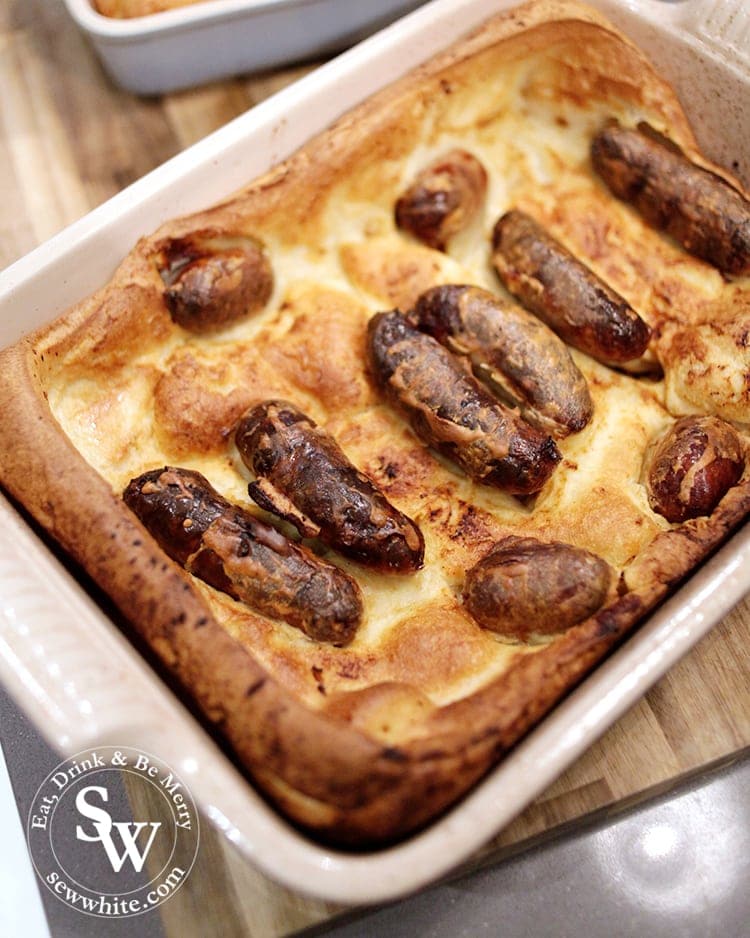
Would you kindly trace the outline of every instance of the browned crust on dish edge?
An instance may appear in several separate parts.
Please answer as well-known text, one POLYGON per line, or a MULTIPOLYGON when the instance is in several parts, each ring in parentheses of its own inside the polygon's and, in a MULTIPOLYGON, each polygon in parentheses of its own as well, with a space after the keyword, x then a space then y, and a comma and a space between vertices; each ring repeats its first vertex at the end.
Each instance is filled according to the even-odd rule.
MULTIPOLYGON (((635 588, 537 654, 524 657, 507 673, 472 696, 438 709, 429 718, 431 736, 396 747, 384 746, 348 725, 306 708, 256 663, 249 653, 220 627, 182 569, 167 558, 139 522, 63 436, 39 393, 33 351, 25 344, 2 352, 3 384, 16 390, 0 408, 3 426, 20 441, 12 453, 2 450, 2 472, 12 494, 23 498, 35 516, 108 593, 165 664, 191 692, 206 717, 222 731, 245 766, 283 809, 305 826, 340 843, 376 844, 415 830, 461 795, 662 597, 672 583, 658 583, 650 570, 635 588), (37 450, 56 453, 51 473, 36 456, 37 450), (111 532, 108 543, 90 538, 90 527, 111 532), (122 545, 136 546, 125 565, 121 562, 122 545)), ((710 524, 702 518, 662 535, 658 547, 643 558, 643 569, 656 565, 661 576, 665 555, 672 580, 682 576, 685 541, 696 564, 750 507, 750 481, 746 481, 727 495, 710 524)))
MULTIPOLYGON (((388 747, 344 722, 308 708, 262 668, 249 652, 218 623, 189 577, 165 555, 105 481, 78 453, 53 417, 45 399, 45 377, 57 356, 71 367, 72 357, 92 353, 115 364, 143 342, 159 342, 175 328, 158 301, 158 276, 146 258, 161 239, 192 231, 251 226, 269 218, 283 203, 295 205, 297 230, 314 232, 319 193, 354 161, 381 158, 371 141, 382 121, 391 122, 394 109, 409 107, 411 80, 407 78, 375 96, 282 165, 221 206, 167 225, 140 245, 121 265, 110 286, 79 306, 71 315, 0 355, 0 421, 5 445, 0 447, 0 470, 4 484, 59 541, 111 597, 229 741, 242 764, 282 808, 303 825, 341 843, 370 844, 389 841, 417 829, 463 793, 666 593, 670 585, 722 540, 750 508, 750 482, 733 487, 714 514, 658 536, 658 547, 643 552, 630 591, 538 653, 520 658, 509 671, 470 696, 437 709, 428 716, 429 736, 388 747), (234 211, 235 199, 252 198, 252 210, 234 211), (108 542, 92 538, 91 530, 110 531, 108 542)), ((629 44, 608 29, 596 13, 573 3, 532 4, 503 16, 415 73, 426 84, 418 107, 425 108, 440 73, 506 38, 508 53, 520 57, 554 39, 586 31, 599 36, 592 53, 603 58, 617 52, 622 93, 648 99, 689 153, 695 143, 673 96, 629 44)), ((409 135, 383 144, 392 153, 409 149, 409 135)), ((282 225, 291 227, 288 211, 282 225)))

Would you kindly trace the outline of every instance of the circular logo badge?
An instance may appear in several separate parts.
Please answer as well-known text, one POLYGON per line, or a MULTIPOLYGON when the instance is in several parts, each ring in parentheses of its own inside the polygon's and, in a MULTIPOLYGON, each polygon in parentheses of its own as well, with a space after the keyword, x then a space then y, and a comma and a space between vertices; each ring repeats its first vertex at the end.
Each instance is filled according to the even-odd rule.
POLYGON ((199 846, 199 822, 194 800, 180 778, 157 757, 131 747, 98 747, 80 752, 60 763, 44 780, 35 794, 28 816, 27 837, 32 860, 38 876, 53 895, 79 912, 104 918, 135 916, 151 910, 170 898, 186 879, 195 861, 199 846))

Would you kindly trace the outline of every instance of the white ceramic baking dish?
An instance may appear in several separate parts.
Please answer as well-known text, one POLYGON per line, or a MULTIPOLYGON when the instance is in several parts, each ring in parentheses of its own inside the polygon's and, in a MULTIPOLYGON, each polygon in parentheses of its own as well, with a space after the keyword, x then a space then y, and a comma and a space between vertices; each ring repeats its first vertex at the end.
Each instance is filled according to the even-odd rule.
MULTIPOLYGON (((110 622, 5 501, 0 501, 0 678, 57 750, 67 755, 93 745, 131 745, 156 753, 183 775, 202 810, 264 872, 296 890, 345 903, 373 902, 397 897, 424 885, 469 857, 538 795, 750 590, 750 528, 741 530, 531 734, 460 804, 424 832, 393 848, 357 856, 326 849, 302 837, 264 802, 110 622)), ((436 0, 270 99, 152 173, 9 268, 0 278, 0 346, 45 322, 107 280, 136 238, 167 218, 212 203, 278 161, 352 105, 496 11, 513 6, 513 0, 436 0)), ((694 0, 669 5, 653 0, 600 0, 595 4, 651 55, 678 88, 708 153, 721 162, 737 156, 739 174, 750 179, 750 110, 739 105, 750 93, 750 66, 745 42, 750 24, 740 2, 710 3, 694 0)))
POLYGON ((159 93, 197 85, 208 81, 328 54, 351 45, 406 12, 422 4, 424 0, 300 0, 211 0, 150 15, 126 20, 102 16, 95 10, 91 0, 64 0, 70 14, 91 41, 108 73, 123 88, 141 94, 159 93))

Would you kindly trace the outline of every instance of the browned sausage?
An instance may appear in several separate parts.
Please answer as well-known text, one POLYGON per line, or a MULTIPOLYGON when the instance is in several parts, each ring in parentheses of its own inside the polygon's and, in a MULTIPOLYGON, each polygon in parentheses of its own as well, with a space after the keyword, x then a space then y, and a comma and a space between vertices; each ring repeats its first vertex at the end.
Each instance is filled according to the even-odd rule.
POLYGON ((559 542, 545 543, 530 537, 508 536, 496 544, 492 550, 467 573, 464 588, 464 601, 469 612, 481 626, 513 639, 524 641, 532 635, 550 635, 560 633, 593 615, 605 602, 612 580, 612 570, 603 559, 585 550, 559 542))
POLYGON ((688 519, 710 514, 724 495, 740 478, 744 469, 744 456, 738 435, 730 424, 715 416, 691 416, 679 419, 658 439, 646 455, 647 487, 649 502, 653 510, 672 523, 680 523, 688 519))
POLYGON ((486 193, 487 183, 487 173, 479 160, 465 150, 457 149, 447 153, 423 169, 412 183, 396 202, 395 217, 397 226, 432 248, 444 251, 450 239, 468 226, 480 210, 486 193))
POLYGON ((461 367, 460 363, 432 337, 420 332, 398 311, 377 314, 370 322, 368 329, 368 356, 370 370, 376 384, 407 418, 419 438, 458 464, 473 480, 503 489, 514 494, 530 494, 538 491, 553 472, 561 456, 552 438, 533 427, 499 402, 461 367))
POLYGON ((270 264, 261 246, 255 239, 248 237, 219 238, 196 234, 192 236, 169 241, 160 252, 157 262, 165 285, 164 298, 173 321, 191 332, 202 333, 218 330, 262 308, 270 297, 273 287, 273 276, 270 264))
POLYGON ((719 176, 692 163, 672 142, 662 138, 647 126, 637 130, 610 123, 594 137, 591 146, 591 157, 594 168, 615 195, 634 206, 648 223, 672 236, 689 252, 707 261, 727 274, 740 275, 750 273, 750 201, 719 176))
POLYGON ((593 407, 586 380, 574 363, 566 346, 546 325, 516 304, 501 300, 489 292, 473 286, 447 285, 432 288, 419 296, 414 312, 418 325, 455 353, 468 356, 477 375, 519 409, 527 420, 558 436, 580 431, 591 419, 593 407))
POLYGON ((261 508, 272 512, 295 525, 302 536, 317 537, 341 553, 381 572, 412 573, 423 566, 424 542, 420 529, 409 518, 392 506, 380 489, 351 463, 333 438, 292 404, 284 401, 266 401, 250 409, 239 421, 235 434, 236 444, 244 462, 259 478, 248 486, 249 494, 261 508))
POLYGON ((274 528, 224 499, 200 473, 182 468, 167 467, 145 473, 130 481, 122 497, 168 555, 197 577, 269 617, 283 620, 300 629, 313 639, 343 645, 352 639, 362 614, 362 602, 358 585, 347 574, 291 541, 274 528))
POLYGON ((640 357, 646 350, 651 334, 650 328, 619 294, 614 291, 545 231, 535 220, 521 211, 513 210, 502 216, 496 224, 493 235, 493 263, 500 278, 509 291, 568 343, 607 364, 624 364, 640 357))

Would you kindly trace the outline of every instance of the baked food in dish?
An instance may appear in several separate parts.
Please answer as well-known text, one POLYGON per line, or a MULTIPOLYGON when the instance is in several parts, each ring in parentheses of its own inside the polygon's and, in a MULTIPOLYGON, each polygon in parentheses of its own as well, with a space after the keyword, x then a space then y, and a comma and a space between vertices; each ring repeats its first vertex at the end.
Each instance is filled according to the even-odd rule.
POLYGON ((103 15, 115 18, 131 18, 143 16, 197 3, 204 2, 204 0, 93 0, 95 9, 103 15))
MULTIPOLYGON (((630 45, 586 9, 547 3, 496 20, 437 60, 367 103, 281 167, 215 209, 175 222, 139 244, 103 291, 3 358, 3 481, 99 580, 217 724, 258 783, 295 819, 327 836, 358 843, 382 841, 415 829, 457 797, 747 512, 748 485, 736 478, 709 514, 674 525, 651 508, 641 477, 648 447, 676 418, 694 409, 740 423, 748 408, 744 392, 711 357, 734 341, 731 329, 717 346, 707 339, 692 353, 703 374, 688 382, 673 370, 674 342, 709 324, 741 321, 743 288, 662 238, 601 186, 588 161, 589 146, 604 121, 614 115, 627 127, 647 118, 695 157, 692 138, 673 97, 630 45), (516 495, 487 484, 473 451, 444 450, 439 460, 418 437, 419 430, 437 442, 437 420, 411 428, 402 387, 389 392, 402 361, 388 375, 367 353, 405 351, 376 326, 391 323, 447 368, 466 357, 448 360, 409 315, 429 288, 472 284, 509 303, 490 264, 495 221, 511 208, 533 217, 629 302, 651 329, 650 345, 633 375, 574 350, 567 353, 586 381, 592 405, 589 420, 566 436, 545 429, 538 447, 551 471, 516 495), (231 504, 251 508, 246 487, 255 480, 232 442, 235 425, 251 406, 286 399, 332 436, 351 462, 377 483, 391 503, 418 525, 425 540, 424 568, 406 576, 372 572, 328 550, 324 557, 354 579, 362 592, 364 615, 348 646, 311 640, 291 624, 256 612, 171 562, 120 497, 132 480, 170 465, 201 473, 231 504), (597 587, 576 598, 562 634, 550 640, 549 608, 527 638, 483 626, 464 574, 501 545, 520 564, 529 542, 555 547, 555 564, 593 569, 597 587), (395 226, 394 205, 426 167, 461 145, 486 167, 488 184, 479 212, 445 238, 446 252, 424 246, 395 226), (261 309, 212 331, 191 331, 173 320, 167 294, 202 257, 220 256, 240 283, 259 246, 273 272, 273 290, 261 309), (606 568, 570 555, 570 548, 598 558, 606 568), (652 378, 661 362, 667 380, 652 378)), ((503 582, 495 567, 481 597, 500 609, 503 582)), ((225 278, 215 276, 198 307, 204 315, 225 278)))

